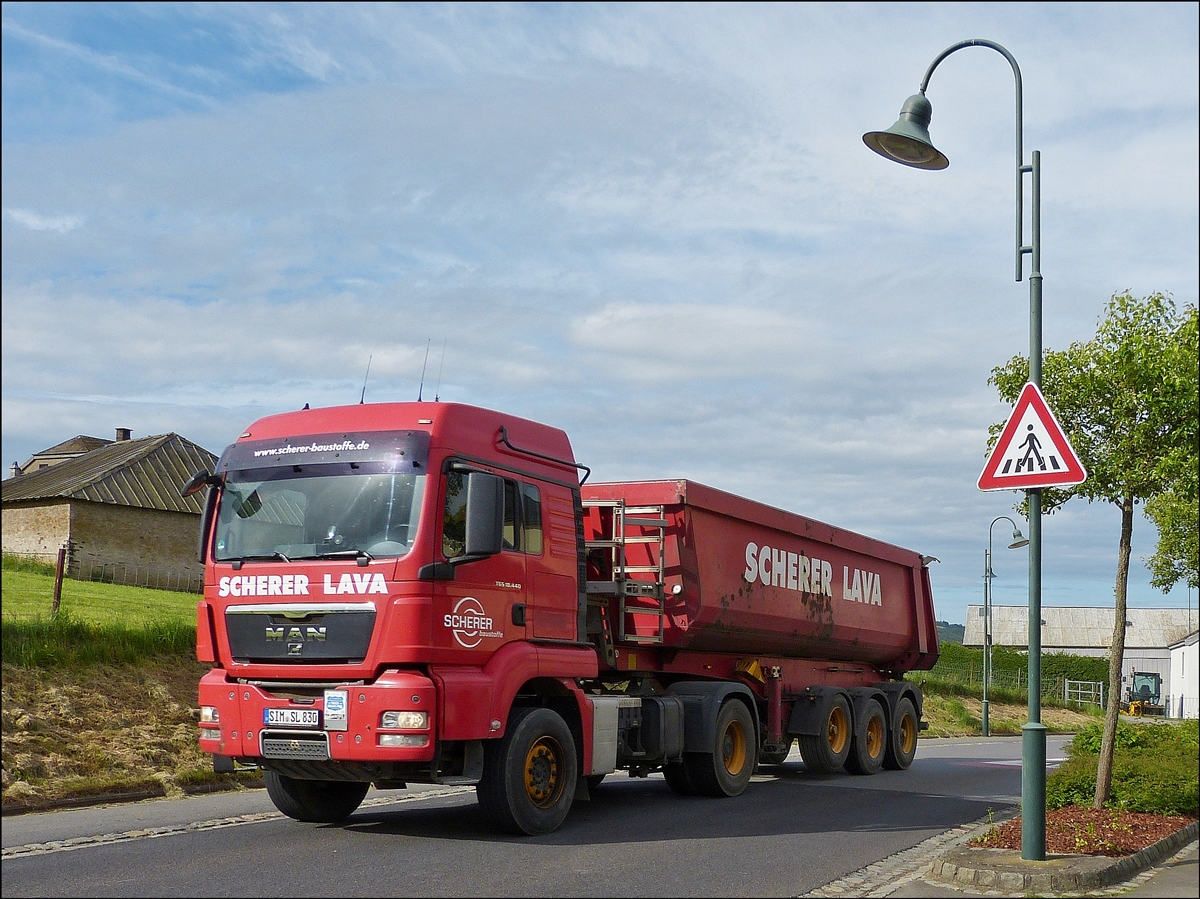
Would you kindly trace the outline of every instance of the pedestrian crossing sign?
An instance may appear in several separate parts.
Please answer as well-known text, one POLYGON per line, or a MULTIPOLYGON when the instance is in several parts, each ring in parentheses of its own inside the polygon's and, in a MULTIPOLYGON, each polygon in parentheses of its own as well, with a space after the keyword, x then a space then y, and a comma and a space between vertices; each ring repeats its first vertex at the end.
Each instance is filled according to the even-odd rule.
POLYGON ((978 480, 978 489, 985 491, 1069 486, 1085 482, 1087 474, 1037 386, 1027 382, 978 480))

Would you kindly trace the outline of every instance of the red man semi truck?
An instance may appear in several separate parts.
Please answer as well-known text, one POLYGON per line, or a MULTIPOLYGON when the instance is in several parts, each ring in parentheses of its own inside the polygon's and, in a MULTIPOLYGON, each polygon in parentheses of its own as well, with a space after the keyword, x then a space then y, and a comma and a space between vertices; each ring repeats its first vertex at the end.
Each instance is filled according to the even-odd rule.
POLYGON ((199 471, 183 491, 208 490, 199 541, 206 574, 197 627, 197 658, 214 666, 199 684, 199 742, 219 770, 258 766, 277 809, 301 821, 334 822, 351 815, 370 788, 399 789, 410 783, 475 785, 481 806, 498 828, 520 834, 550 833, 605 775, 620 769, 640 778, 660 770, 675 793, 735 797, 745 789, 757 765, 782 763, 796 740, 807 769, 870 774, 911 765, 921 724, 921 690, 901 675, 935 664, 939 643, 928 571, 914 552, 685 480, 590 484, 562 430, 498 412, 460 404, 419 402, 308 409, 260 418, 223 452, 215 472, 199 471))

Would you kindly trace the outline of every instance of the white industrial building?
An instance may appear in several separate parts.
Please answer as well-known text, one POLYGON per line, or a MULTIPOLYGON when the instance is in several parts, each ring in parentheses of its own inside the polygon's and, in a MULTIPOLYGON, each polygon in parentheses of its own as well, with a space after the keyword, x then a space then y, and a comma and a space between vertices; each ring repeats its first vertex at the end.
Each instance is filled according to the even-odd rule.
MULTIPOLYGON (((1200 612, 1187 608, 1129 608, 1127 612, 1122 677, 1126 684, 1133 671, 1156 671, 1162 678, 1164 703, 1169 699, 1168 714, 1179 718, 1179 696, 1184 696, 1183 711, 1188 714, 1188 696, 1192 697, 1189 718, 1197 715, 1197 693, 1196 630, 1200 612), (1176 689, 1176 675, 1181 688, 1176 689)), ((1043 652, 1099 657, 1108 656, 1113 634, 1115 610, 1110 607, 1042 607, 1041 642, 1043 652)), ((1028 647, 1028 607, 992 605, 992 645, 1024 650, 1028 647)), ((963 645, 982 648, 984 640, 984 605, 969 605, 967 611, 963 645)))
POLYGON ((1200 631, 1192 631, 1187 637, 1169 646, 1171 657, 1169 697, 1171 710, 1176 717, 1195 718, 1200 717, 1200 650, 1200 631))

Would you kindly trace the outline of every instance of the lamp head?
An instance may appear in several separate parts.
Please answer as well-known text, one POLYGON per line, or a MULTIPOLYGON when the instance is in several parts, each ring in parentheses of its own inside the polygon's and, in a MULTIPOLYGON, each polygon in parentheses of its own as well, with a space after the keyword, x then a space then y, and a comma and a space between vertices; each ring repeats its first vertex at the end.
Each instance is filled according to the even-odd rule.
POLYGON ((1012 534, 1013 541, 1008 548, 1011 549, 1015 549, 1023 547, 1029 544, 1029 539, 1025 537, 1019 529, 1014 527, 1013 536, 1012 534))
POLYGON ((863 134, 863 141, 869 148, 884 157, 911 167, 932 170, 941 170, 949 165, 948 158, 933 146, 928 130, 932 112, 931 105, 922 92, 909 97, 902 107, 897 122, 885 131, 874 131, 863 134))

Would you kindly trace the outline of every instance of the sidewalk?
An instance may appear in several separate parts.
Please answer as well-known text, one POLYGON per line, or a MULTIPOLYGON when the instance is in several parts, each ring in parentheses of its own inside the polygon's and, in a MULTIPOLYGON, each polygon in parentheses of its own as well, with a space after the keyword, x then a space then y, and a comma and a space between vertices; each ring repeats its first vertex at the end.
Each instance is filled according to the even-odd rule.
POLYGON ((992 825, 978 821, 932 837, 917 846, 862 869, 807 894, 811 897, 893 897, 899 899, 918 897, 993 896, 1009 897, 1042 896, 1077 896, 1186 897, 1194 899, 1200 894, 1200 867, 1198 861, 1197 823, 1131 856, 1120 858, 1074 855, 1050 856, 1044 863, 1021 860, 1019 852, 968 847, 969 841, 992 825))
MULTIPOLYGON (((1174 899, 1178 897, 1192 899, 1200 895, 1200 843, 1194 840, 1190 844, 1159 864, 1125 881, 1094 890, 1064 893, 1038 893, 1042 895, 1071 896, 1102 896, 1119 895, 1133 899, 1174 899)), ((935 899, 939 897, 977 896, 1005 896, 1024 897, 1029 893, 956 886, 924 876, 912 881, 891 892, 880 894, 897 899, 912 897, 935 899)))

